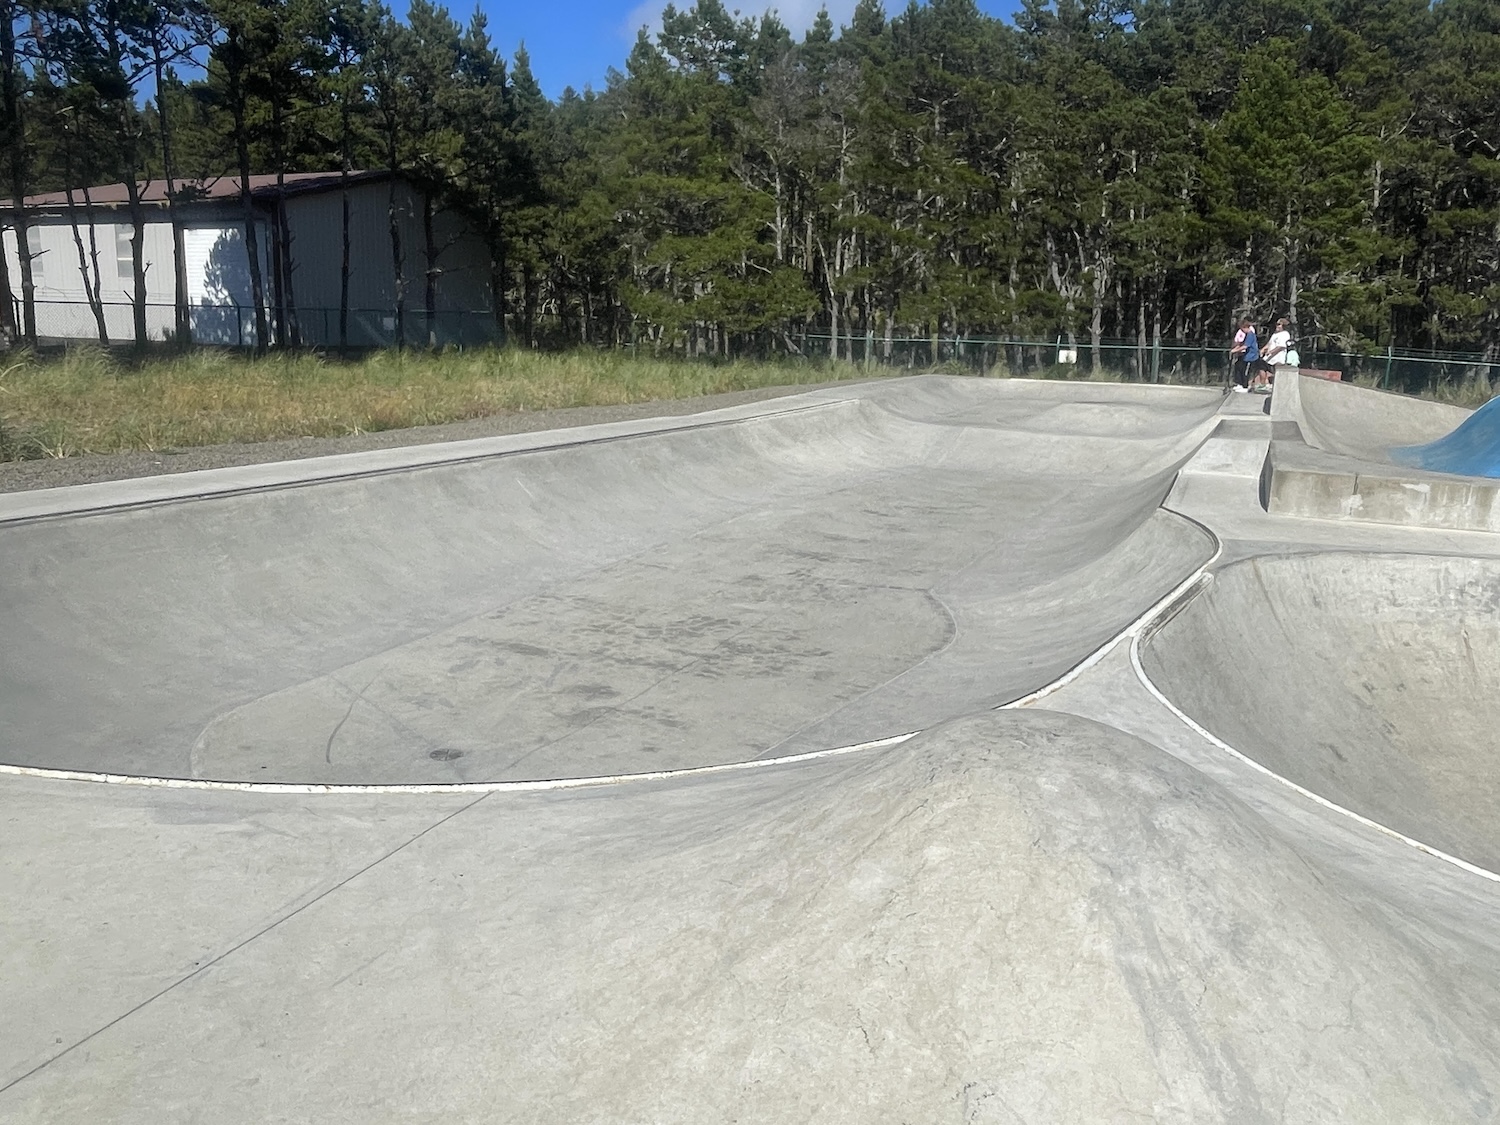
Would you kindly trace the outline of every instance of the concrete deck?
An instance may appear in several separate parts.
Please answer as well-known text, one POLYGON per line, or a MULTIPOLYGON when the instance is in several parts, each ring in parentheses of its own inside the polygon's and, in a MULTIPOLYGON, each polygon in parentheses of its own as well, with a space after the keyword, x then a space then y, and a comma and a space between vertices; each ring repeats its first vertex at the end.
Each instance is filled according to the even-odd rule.
POLYGON ((1489 739, 1499 644, 1500 537, 1468 531, 1285 517, 1263 505, 1276 426, 1261 399, 1185 389, 928 377, 832 389, 714 414, 0 497, 0 604, 12 633, 0 657, 0 912, 0 1120, 20 1122, 749 1121, 1470 1121, 1500 1118, 1500 841, 1489 739))

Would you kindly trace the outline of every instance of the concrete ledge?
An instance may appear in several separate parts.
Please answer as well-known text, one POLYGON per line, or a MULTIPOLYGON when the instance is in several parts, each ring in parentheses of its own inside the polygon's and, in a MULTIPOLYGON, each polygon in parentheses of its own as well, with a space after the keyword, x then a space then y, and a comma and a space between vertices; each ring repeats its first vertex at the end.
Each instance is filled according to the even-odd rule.
POLYGON ((1356 521, 1453 530, 1500 532, 1500 480, 1460 477, 1361 461, 1321 452, 1295 438, 1273 439, 1268 458, 1267 509, 1273 514, 1315 519, 1356 521))

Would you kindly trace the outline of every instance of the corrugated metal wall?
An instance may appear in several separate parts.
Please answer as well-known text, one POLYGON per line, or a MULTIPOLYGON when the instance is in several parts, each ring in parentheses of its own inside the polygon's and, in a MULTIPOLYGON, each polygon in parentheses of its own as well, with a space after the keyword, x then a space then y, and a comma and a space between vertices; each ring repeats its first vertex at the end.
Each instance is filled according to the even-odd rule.
MULTIPOLYGON (((255 344, 254 314, 242 222, 218 216, 185 222, 184 243, 193 336, 200 343, 247 346, 255 344)), ((306 345, 338 346, 342 236, 342 198, 336 191, 291 197, 287 200, 293 267, 292 282, 300 339, 306 345)), ((389 217, 389 185, 379 182, 354 185, 350 190, 351 224, 349 345, 357 347, 386 346, 397 341, 396 290, 389 217)), ((476 344, 497 338, 489 287, 489 258, 480 236, 458 215, 440 211, 434 219, 434 242, 440 247, 435 326, 439 344, 476 344)), ((97 328, 87 300, 71 225, 63 218, 37 221, 33 235, 38 333, 45 340, 97 340, 97 328)), ((129 223, 99 223, 95 230, 108 337, 117 343, 133 340, 132 291, 128 245, 116 241, 131 236, 129 223)), ((425 345, 428 336, 424 306, 425 247, 418 196, 404 183, 397 183, 397 211, 406 280, 404 336, 408 344, 425 345)), ((173 257, 170 224, 152 221, 145 228, 148 330, 153 340, 169 339, 174 325, 173 257)), ((269 223, 261 223, 258 237, 267 304, 274 303, 269 223)), ((6 229, 2 236, 13 292, 20 299, 20 270, 14 230, 6 229)))
MULTIPOLYGON (((340 278, 342 255, 342 192, 333 191, 288 199, 288 218, 292 236, 293 284, 303 342, 338 345, 340 278)), ((350 188, 350 292, 349 343, 354 346, 384 345, 395 341, 396 274, 390 229, 390 189, 387 183, 366 183, 350 188)), ((434 243, 440 248, 436 327, 439 344, 473 344, 496 338, 492 312, 488 254, 481 238, 460 215, 439 211, 434 220, 434 243)), ((419 196, 403 183, 396 184, 396 207, 405 282, 405 340, 412 344, 425 344, 427 333, 424 309, 426 257, 419 196)))

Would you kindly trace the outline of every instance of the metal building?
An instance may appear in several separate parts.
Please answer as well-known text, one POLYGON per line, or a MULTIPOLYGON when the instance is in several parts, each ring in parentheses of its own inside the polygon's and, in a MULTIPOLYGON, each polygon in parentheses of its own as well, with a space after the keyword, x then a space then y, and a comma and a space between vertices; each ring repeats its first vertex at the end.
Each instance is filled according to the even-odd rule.
MULTIPOLYGON (((379 171, 345 175, 335 172, 250 177, 250 192, 268 330, 278 341, 330 347, 340 344, 344 204, 350 206, 347 341, 353 347, 387 346, 398 342, 447 345, 485 342, 498 336, 491 296, 489 254, 480 234, 466 217, 433 203, 430 246, 423 193, 403 178, 379 171), (428 325, 426 291, 429 260, 434 263, 435 311, 428 325), (404 290, 404 310, 398 313, 398 290, 404 290)), ((27 249, 33 268, 38 338, 54 341, 99 339, 98 319, 89 298, 97 276, 97 302, 112 343, 134 339, 132 228, 125 184, 29 196, 27 200, 27 249)), ((258 343, 245 218, 238 177, 177 185, 175 215, 182 237, 191 334, 194 342, 249 347, 258 343)), ((153 340, 170 339, 175 324, 173 238, 164 182, 152 181, 138 185, 146 216, 143 245, 148 333, 153 340)), ((12 204, 0 203, 3 245, 17 325, 21 323, 21 275, 12 204)))

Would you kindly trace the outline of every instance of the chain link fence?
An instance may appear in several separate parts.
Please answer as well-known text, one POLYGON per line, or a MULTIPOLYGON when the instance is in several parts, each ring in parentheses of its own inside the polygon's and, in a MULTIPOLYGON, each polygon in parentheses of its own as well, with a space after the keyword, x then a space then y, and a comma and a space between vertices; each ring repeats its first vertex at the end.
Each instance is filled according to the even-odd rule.
MULTIPOLYGON (((1231 367, 1227 344, 1214 346, 1107 340, 1095 347, 1088 341, 968 336, 941 338, 846 336, 811 333, 793 339, 809 358, 836 359, 865 366, 984 375, 1068 379, 1097 379, 1206 385, 1228 383, 1231 367)), ((1474 353, 1400 352, 1392 348, 1383 354, 1351 351, 1303 343, 1298 354, 1301 368, 1340 373, 1341 379, 1413 394, 1469 385, 1493 387, 1500 378, 1500 357, 1490 359, 1474 353)))
MULTIPOLYGON (((813 362, 841 362, 876 370, 1210 385, 1228 382, 1230 367, 1227 345, 1124 340, 1050 339, 972 335, 926 337, 828 333, 814 329, 727 336, 678 334, 676 340, 631 339, 630 326, 613 318, 507 317, 508 329, 490 309, 441 309, 430 320, 422 308, 350 308, 341 333, 339 308, 302 308, 281 320, 268 312, 268 344, 335 350, 342 344, 359 351, 405 346, 470 347, 508 344, 554 350, 581 347, 622 348, 640 353, 706 359, 802 359, 813 362)), ((1357 352, 1301 341, 1301 366, 1340 373, 1343 379, 1414 394, 1464 390, 1482 393, 1500 380, 1500 358, 1468 353, 1403 351, 1357 352)), ((109 345, 129 345, 135 341, 134 304, 106 301, 96 310, 85 301, 38 298, 35 303, 39 341, 50 346, 100 340, 99 318, 109 345)), ((250 349, 258 344, 254 310, 249 305, 201 304, 189 308, 190 339, 201 345, 250 349)), ((145 307, 147 335, 152 342, 169 342, 175 334, 175 308, 171 302, 153 302, 145 307)))
MULTIPOLYGON (((407 307, 402 314, 387 308, 349 308, 344 338, 351 349, 367 350, 394 347, 402 343, 409 346, 467 347, 500 344, 504 335, 491 310, 438 309, 429 320, 424 309, 407 307)), ((87 302, 39 298, 34 301, 39 344, 54 346, 91 342, 114 346, 135 343, 135 303, 112 301, 93 306, 87 302)), ((252 305, 201 304, 188 306, 188 326, 194 345, 248 349, 258 345, 255 310, 252 305)), ((313 307, 281 317, 271 310, 266 313, 268 344, 325 349, 339 348, 341 309, 313 307)), ((176 330, 176 308, 172 302, 148 302, 144 307, 148 342, 163 343, 173 340, 176 330)), ((15 324, 22 324, 21 310, 17 306, 15 324)))

